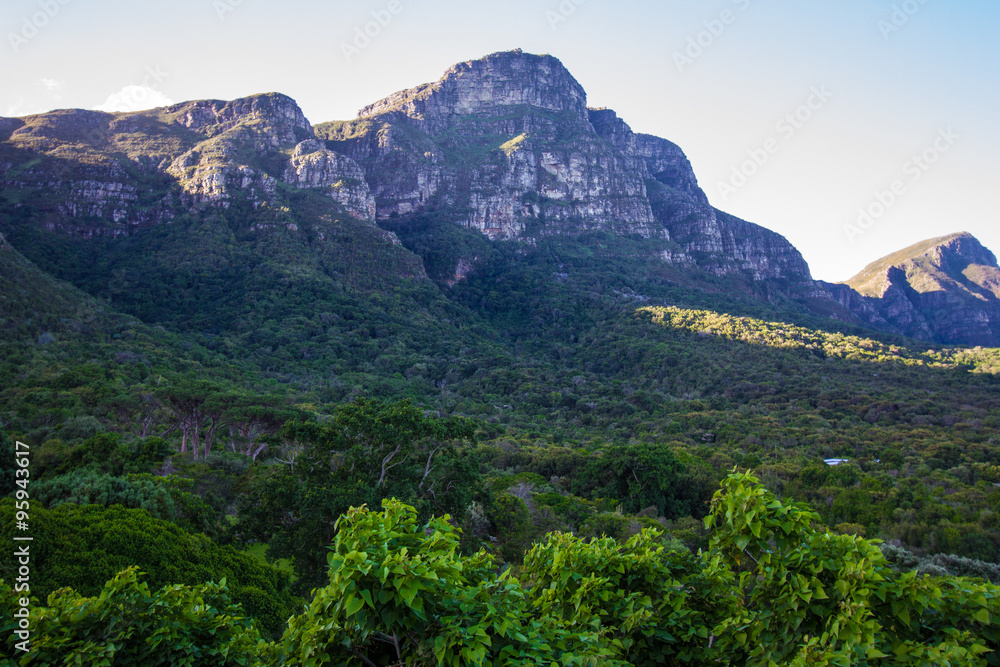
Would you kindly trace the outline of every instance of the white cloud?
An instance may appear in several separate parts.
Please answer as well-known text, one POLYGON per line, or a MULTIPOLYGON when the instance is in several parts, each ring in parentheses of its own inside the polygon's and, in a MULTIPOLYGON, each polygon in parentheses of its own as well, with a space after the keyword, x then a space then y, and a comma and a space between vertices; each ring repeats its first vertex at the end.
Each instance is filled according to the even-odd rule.
POLYGON ((48 91, 53 93, 57 93, 59 91, 65 86, 65 82, 47 78, 44 78, 40 80, 41 85, 48 91))
POLYGON ((33 100, 29 101, 22 95, 15 94, 13 103, 8 104, 1 115, 4 117, 21 117, 36 114, 44 113, 52 108, 36 104, 33 100))
POLYGON ((95 110, 110 112, 125 112, 136 111, 171 105, 173 101, 157 90, 148 86, 131 84, 126 86, 119 91, 111 94, 102 105, 95 107, 95 110))

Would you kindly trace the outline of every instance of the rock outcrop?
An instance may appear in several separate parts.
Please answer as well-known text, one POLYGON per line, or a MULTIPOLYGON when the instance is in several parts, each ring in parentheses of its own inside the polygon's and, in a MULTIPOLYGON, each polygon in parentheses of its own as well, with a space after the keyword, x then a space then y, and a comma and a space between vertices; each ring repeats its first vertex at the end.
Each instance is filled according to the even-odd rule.
POLYGON ((740 274, 756 281, 775 279, 803 282, 811 281, 808 266, 798 251, 780 235, 711 207, 704 192, 700 187, 689 161, 681 149, 671 142, 651 135, 637 134, 610 109, 592 109, 589 116, 591 123, 599 135, 622 152, 630 162, 629 166, 643 175, 647 185, 647 196, 657 221, 683 251, 670 259, 675 263, 692 264, 717 275, 740 274))
POLYGON ((874 262, 853 278, 839 285, 829 287, 838 300, 873 326, 890 329, 907 336, 935 342, 995 346, 1000 340, 1000 272, 995 255, 969 233, 958 233, 925 241, 874 262))
POLYGON ((809 282, 808 268, 798 252, 780 236, 749 223, 721 214, 710 206, 681 148, 664 139, 636 133, 610 109, 587 109, 585 91, 556 58, 511 51, 453 66, 438 82, 399 92, 362 109, 356 120, 321 124, 316 129, 329 149, 345 153, 361 165, 375 196, 377 218, 384 219, 434 210, 463 226, 478 230, 493 239, 526 240, 539 235, 570 234, 599 230, 676 242, 668 251, 659 250, 664 261, 681 266, 695 266, 719 275, 741 275, 752 281, 776 278, 809 282))
MULTIPOLYGON (((363 222, 367 238, 395 246, 400 241, 375 223, 399 230, 425 216, 480 232, 490 239, 533 244, 544 236, 578 236, 594 232, 626 236, 644 242, 650 257, 671 266, 674 277, 688 270, 731 278, 740 291, 788 297, 817 312, 891 332, 939 342, 995 345, 1000 343, 1000 271, 992 254, 969 235, 955 235, 921 244, 876 263, 845 284, 815 283, 801 254, 781 235, 713 208, 682 149, 665 139, 635 132, 612 109, 588 107, 586 91, 555 57, 525 54, 518 49, 454 65, 438 81, 396 93, 363 108, 356 119, 311 125, 293 99, 274 92, 231 101, 203 100, 132 113, 63 110, 22 118, 0 118, 0 189, 18 194, 6 205, 47 230, 86 237, 128 235, 184 214, 219 209, 256 212, 252 230, 281 229, 298 232, 302 214, 322 221, 314 236, 322 242, 342 215, 363 222)), ((455 282, 475 272, 479 255, 456 257, 455 282)))
POLYGON ((645 194, 644 172, 636 169, 636 161, 602 140, 590 123, 584 90, 556 58, 509 51, 451 67, 440 81, 394 94, 361 110, 357 120, 319 125, 316 129, 329 148, 345 153, 361 164, 375 193, 378 218, 409 214, 430 207, 451 209, 454 223, 476 229, 494 239, 522 239, 533 234, 576 233, 600 229, 649 237, 664 234, 656 222, 645 194))
POLYGON ((245 201, 256 207, 281 201, 280 184, 322 191, 347 214, 363 220, 374 221, 374 201, 360 168, 345 156, 331 152, 315 140, 314 130, 296 103, 287 96, 271 93, 226 102, 215 100, 195 101, 147 111, 115 114, 81 110, 64 110, 18 119, 0 119, 0 186, 21 191, 21 204, 40 214, 42 227, 85 237, 99 235, 118 236, 171 220, 180 211, 206 206, 228 207, 235 201, 245 201))

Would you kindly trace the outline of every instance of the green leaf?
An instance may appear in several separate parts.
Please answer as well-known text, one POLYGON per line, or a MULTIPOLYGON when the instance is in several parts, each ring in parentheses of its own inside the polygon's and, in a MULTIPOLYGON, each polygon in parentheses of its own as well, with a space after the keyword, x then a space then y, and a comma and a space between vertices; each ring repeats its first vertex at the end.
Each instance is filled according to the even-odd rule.
POLYGON ((344 610, 345 608, 345 617, 349 618, 361 610, 364 606, 364 600, 358 598, 352 595, 348 595, 345 599, 344 610))

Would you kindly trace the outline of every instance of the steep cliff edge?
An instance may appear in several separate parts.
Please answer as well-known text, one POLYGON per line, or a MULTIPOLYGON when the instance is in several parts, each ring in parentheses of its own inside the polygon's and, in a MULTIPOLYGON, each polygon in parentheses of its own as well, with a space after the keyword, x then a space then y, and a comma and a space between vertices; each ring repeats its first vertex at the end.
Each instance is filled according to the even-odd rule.
POLYGON ((16 200, 42 214, 44 227, 86 237, 128 235, 137 229, 168 221, 181 212, 203 205, 227 208, 235 201, 245 201, 255 208, 282 201, 279 183, 320 191, 343 208, 345 214, 372 221, 375 203, 358 167, 346 157, 333 154, 315 141, 314 131, 295 101, 273 92, 226 102, 215 100, 194 101, 148 111, 115 114, 75 109, 57 111, 19 119, 0 119, 0 190, 18 193, 16 200))
POLYGON ((585 91, 556 58, 508 51, 454 66, 438 82, 399 92, 360 110, 358 120, 320 124, 316 130, 330 149, 347 154, 361 164, 375 194, 379 219, 413 213, 430 206, 451 209, 454 223, 478 230, 492 239, 522 239, 533 234, 576 233, 599 229, 650 237, 662 234, 646 198, 644 176, 627 157, 603 140, 589 123, 585 91))
POLYGON ((40 266, 65 237, 127 239, 166 224, 206 221, 212 234, 255 244, 287 273, 299 266, 356 284, 432 275, 439 284, 454 284, 472 276, 501 241, 512 243, 512 262, 545 239, 571 239, 606 247, 628 248, 625 271, 643 272, 686 287, 760 298, 890 332, 943 343, 999 344, 997 304, 1000 279, 994 256, 967 234, 934 239, 881 260, 844 285, 814 282, 803 256, 783 236, 712 207, 681 147, 663 138, 637 133, 611 109, 588 107, 585 89, 555 57, 516 50, 456 64, 437 81, 401 91, 361 109, 356 119, 312 125, 292 98, 274 92, 231 101, 201 100, 136 113, 110 113, 72 109, 0 121, 0 227, 40 266), (46 248, 32 255, 36 241, 46 248))
POLYGON ((377 217, 382 220, 443 208, 456 225, 478 230, 492 239, 529 240, 540 235, 572 235, 597 230, 657 239, 656 251, 663 261, 682 267, 697 267, 717 275, 739 275, 752 282, 770 279, 809 282, 808 268, 796 250, 779 235, 713 210, 681 149, 665 139, 636 133, 610 109, 587 109, 585 90, 556 58, 510 51, 455 65, 437 82, 402 91, 361 109, 356 120, 320 124, 315 128, 329 149, 348 155, 361 165, 376 199, 377 217))

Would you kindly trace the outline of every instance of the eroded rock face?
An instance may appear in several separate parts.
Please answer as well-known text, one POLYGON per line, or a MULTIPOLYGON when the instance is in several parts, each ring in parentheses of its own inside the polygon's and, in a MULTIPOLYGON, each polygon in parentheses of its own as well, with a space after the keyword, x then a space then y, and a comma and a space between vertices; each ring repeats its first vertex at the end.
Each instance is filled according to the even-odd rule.
POLYGON ((296 103, 286 96, 274 93, 244 98, 230 102, 202 101, 182 104, 164 109, 162 114, 167 121, 197 133, 202 139, 186 152, 173 160, 166 171, 177 179, 184 192, 193 204, 217 204, 228 207, 230 198, 236 196, 248 199, 257 207, 275 196, 279 174, 274 163, 282 161, 279 154, 314 136, 313 129, 296 103))
POLYGON ((359 120, 319 125, 318 132, 332 149, 346 153, 362 165, 375 194, 378 218, 409 214, 429 206, 454 210, 455 223, 476 229, 495 239, 522 239, 531 234, 576 233, 601 228, 648 237, 662 234, 647 200, 643 172, 635 168, 638 162, 604 141, 590 124, 584 89, 554 57, 510 52, 455 65, 437 82, 400 92, 361 110, 359 120))
POLYGON ((573 234, 597 230, 677 242, 677 248, 658 252, 665 262, 685 267, 696 266, 719 275, 740 274, 753 281, 775 278, 809 281, 808 268, 798 252, 782 237, 712 209, 681 148, 664 139, 636 133, 610 109, 587 109, 585 91, 556 58, 513 51, 455 65, 437 82, 394 94, 361 110, 358 119, 316 126, 329 149, 347 154, 361 165, 375 196, 377 215, 380 220, 430 210, 449 216, 454 223, 481 231, 492 239, 529 240, 540 235, 573 234))
POLYGON ((35 205, 46 211, 43 227, 82 236, 130 234, 137 229, 171 220, 179 209, 206 206, 229 207, 234 200, 248 201, 256 208, 279 198, 278 183, 322 190, 348 214, 371 222, 374 218, 374 201, 360 168, 348 158, 328 150, 315 140, 313 128, 292 98, 272 93, 227 102, 212 100, 190 102, 154 110, 120 114, 78 110, 57 111, 23 119, 0 119, 0 185, 22 191, 28 197, 52 203, 35 205))
POLYGON ((326 149, 318 140, 312 139, 299 143, 294 150, 288 165, 283 174, 283 182, 301 188, 311 188, 319 190, 339 203, 352 215, 360 219, 373 220, 375 216, 375 201, 364 179, 364 174, 358 165, 347 157, 326 149))
MULTIPOLYGON (((585 90, 556 58, 513 51, 455 65, 438 81, 397 93, 362 109, 357 119, 312 126, 293 99, 272 92, 231 101, 194 101, 148 111, 118 114, 70 109, 17 119, 0 118, 0 188, 18 191, 17 207, 27 207, 41 226, 60 233, 119 236, 171 220, 176 214, 241 203, 275 218, 256 222, 254 228, 299 231, 286 206, 294 190, 314 190, 330 200, 326 225, 335 225, 340 214, 369 222, 375 239, 397 245, 398 238, 374 228, 374 221, 426 214, 479 231, 491 239, 531 243, 545 235, 574 235, 595 231, 650 239, 650 255, 674 267, 736 277, 742 285, 762 284, 804 301, 815 300, 836 317, 928 340, 994 345, 1000 343, 1000 271, 992 254, 967 234, 937 239, 877 263, 844 286, 813 282, 801 254, 782 236, 711 207, 682 149, 663 138, 635 133, 612 109, 588 109, 585 90)), ((461 258, 453 275, 457 282, 476 270, 477 257, 461 258)))
POLYGON ((681 253, 671 253, 670 262, 696 266, 718 275, 742 274, 755 281, 774 279, 807 282, 811 280, 808 266, 798 251, 781 236, 761 227, 714 209, 698 184, 688 159, 680 148, 667 140, 649 135, 637 134, 611 110, 595 109, 590 111, 589 118, 596 132, 625 156, 631 170, 642 174, 647 184, 647 197, 656 220, 663 228, 666 235, 680 246, 681 253))
POLYGON ((19 188, 49 188, 60 192, 58 214, 47 223, 54 229, 83 234, 117 234, 165 220, 179 207, 230 206, 238 199, 259 208, 280 199, 283 186, 321 191, 350 215, 371 221, 432 210, 493 239, 528 240, 539 235, 576 234, 597 230, 677 242, 669 251, 656 250, 668 264, 699 267, 718 274, 744 274, 752 280, 808 274, 793 248, 766 230, 719 215, 710 205, 681 149, 664 139, 637 134, 611 110, 586 108, 586 92, 557 59, 514 51, 454 65, 439 81, 395 94, 364 108, 357 120, 312 127, 293 99, 273 93, 231 101, 205 100, 131 114, 72 111, 0 122, 0 136, 10 131, 9 148, 53 156, 67 154, 78 173, 55 175, 49 162, 36 173, 22 170, 15 181, 10 175, 18 156, 0 162, 7 181, 19 188))
POLYGON ((1000 344, 1000 272, 995 255, 968 233, 960 233, 925 241, 874 262, 852 279, 832 289, 856 312, 865 316, 868 322, 907 336, 936 342, 994 346, 1000 344))
POLYGON ((564 113, 582 120, 587 118, 586 93, 559 60, 550 56, 539 56, 512 51, 458 64, 448 69, 440 81, 397 93, 359 110, 359 117, 372 117, 397 112, 411 120, 412 125, 432 136, 449 130, 469 116, 482 115, 496 118, 512 107, 527 107, 556 114, 564 113))
POLYGON ((207 137, 214 137, 239 126, 259 127, 256 135, 260 140, 255 147, 262 151, 266 146, 277 147, 295 143, 313 135, 313 129, 296 102, 288 96, 276 93, 270 93, 242 98, 232 101, 207 100, 184 103, 165 108, 164 113, 170 121, 207 137))
POLYGON ((635 137, 636 151, 643 159, 652 178, 665 185, 689 197, 696 202, 708 206, 708 199, 698 182, 688 159, 679 146, 665 139, 646 134, 637 134, 635 137))

